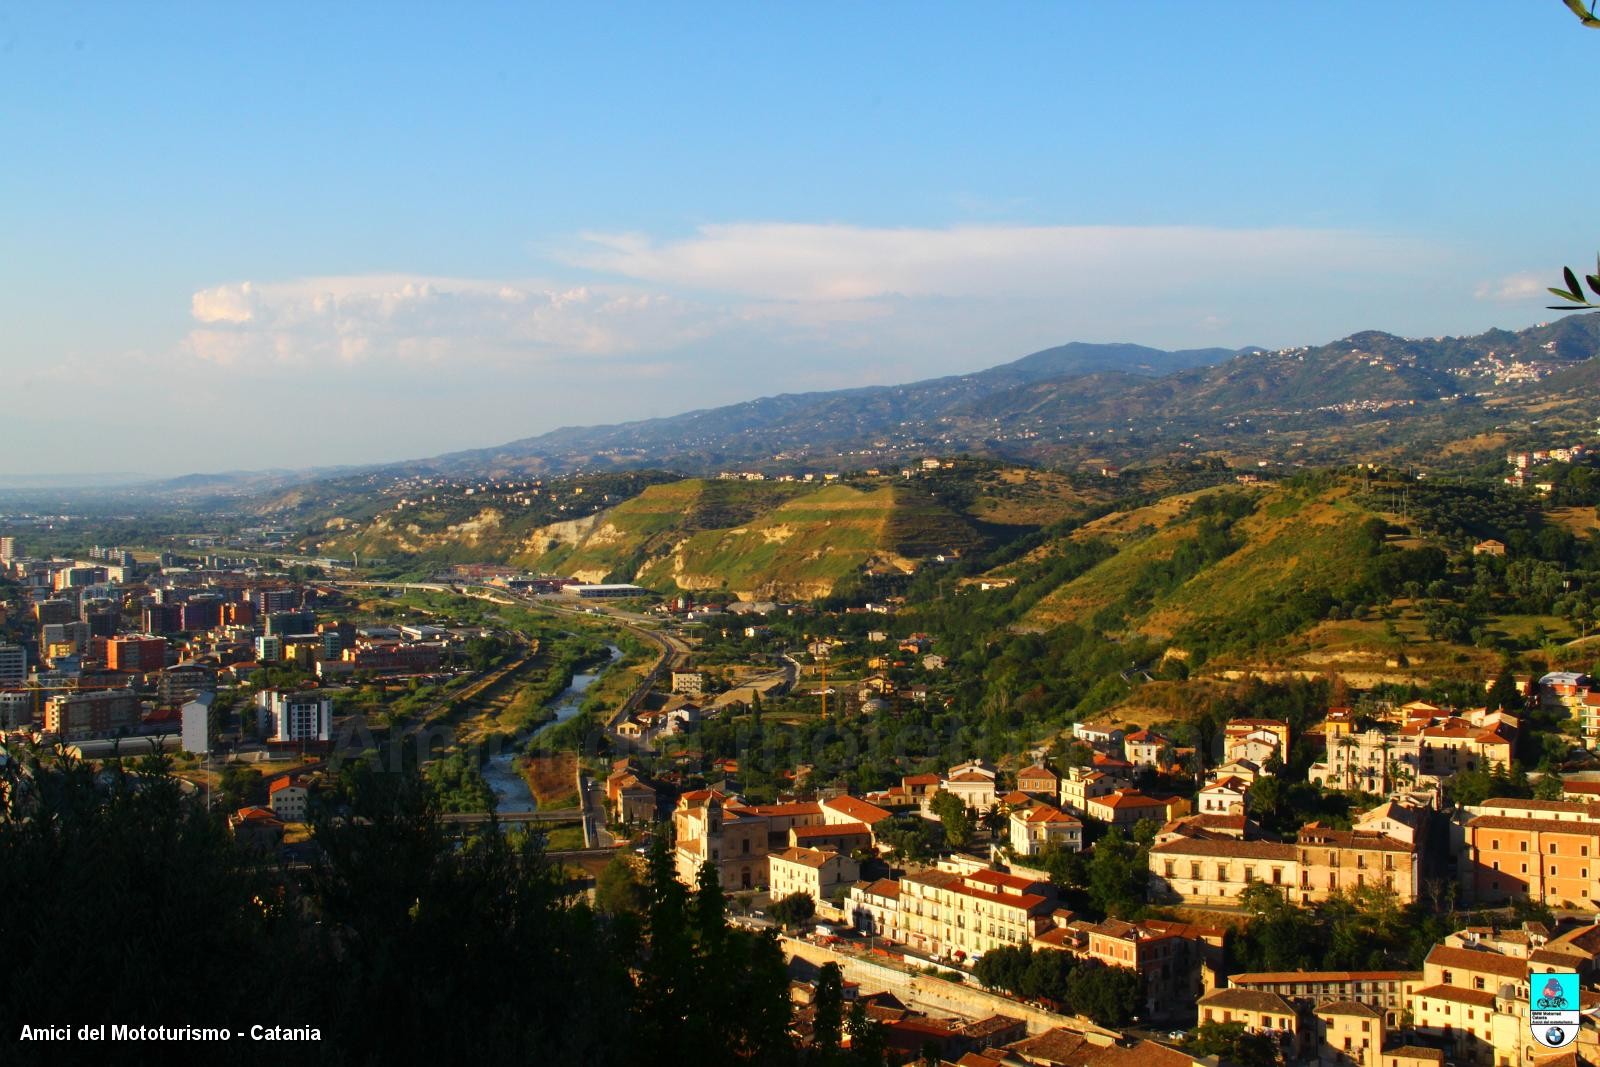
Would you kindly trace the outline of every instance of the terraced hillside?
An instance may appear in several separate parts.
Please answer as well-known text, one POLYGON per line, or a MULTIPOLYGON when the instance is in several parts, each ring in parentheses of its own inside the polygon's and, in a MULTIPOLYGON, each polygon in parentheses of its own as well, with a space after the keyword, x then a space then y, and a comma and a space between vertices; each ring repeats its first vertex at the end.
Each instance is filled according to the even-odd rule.
POLYGON ((915 487, 886 484, 867 486, 693 480, 652 487, 621 505, 581 521, 555 524, 534 531, 515 561, 535 569, 574 575, 589 580, 636 580, 653 587, 692 590, 727 590, 750 598, 825 596, 842 580, 865 569, 913 571, 918 560, 949 551, 962 552, 976 547, 981 539, 966 519, 915 487))
POLYGON ((1023 619, 1028 628, 1045 628, 1065 622, 1085 622, 1107 630, 1154 638, 1186 652, 1196 645, 1205 653, 1256 651, 1372 597, 1379 556, 1399 549, 1386 545, 1386 518, 1357 502, 1353 486, 1341 484, 1308 490, 1287 487, 1219 489, 1167 498, 1145 508, 1111 514, 1074 532, 1076 540, 1103 540, 1118 549, 1113 555, 1044 596, 1023 619))

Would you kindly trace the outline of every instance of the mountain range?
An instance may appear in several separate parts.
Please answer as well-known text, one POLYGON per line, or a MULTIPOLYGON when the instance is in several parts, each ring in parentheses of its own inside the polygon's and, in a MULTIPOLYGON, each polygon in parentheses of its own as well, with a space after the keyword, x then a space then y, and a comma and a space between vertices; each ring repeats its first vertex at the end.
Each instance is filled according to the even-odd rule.
POLYGON ((981 371, 897 385, 780 395, 668 417, 611 425, 563 428, 491 447, 378 466, 188 476, 149 486, 156 492, 241 496, 324 480, 380 482, 417 475, 457 477, 546 476, 652 468, 702 475, 729 470, 886 466, 916 455, 968 452, 1008 461, 1039 464, 1130 463, 1190 454, 1311 463, 1440 456, 1476 434, 1486 453, 1538 420, 1547 431, 1592 429, 1600 370, 1600 314, 1574 315, 1518 331, 1496 329, 1468 337, 1407 338, 1369 330, 1323 345, 1274 350, 1209 348, 1168 351, 1131 344, 1065 344, 981 371))
POLYGON ((1573 316, 1519 331, 1493 330, 1470 337, 1409 338, 1368 330, 1324 345, 1268 351, 1260 348, 1168 351, 1128 344, 1066 344, 979 372, 892 386, 774 396, 670 417, 608 426, 564 428, 490 448, 453 453, 403 467, 457 475, 548 474, 650 466, 705 473, 730 467, 821 463, 847 456, 872 462, 928 452, 967 451, 1032 462, 1055 462, 1098 455, 1121 462, 1184 449, 1260 447, 1268 431, 1309 436, 1306 451, 1356 425, 1408 421, 1425 442, 1442 432, 1490 429, 1525 399, 1587 401, 1598 374, 1589 361, 1600 349, 1600 315, 1573 316))

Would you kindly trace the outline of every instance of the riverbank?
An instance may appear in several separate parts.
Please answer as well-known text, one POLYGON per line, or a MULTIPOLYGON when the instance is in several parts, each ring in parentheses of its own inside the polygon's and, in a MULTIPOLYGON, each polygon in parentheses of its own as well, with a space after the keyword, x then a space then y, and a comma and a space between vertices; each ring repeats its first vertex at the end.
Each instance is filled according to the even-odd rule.
POLYGON ((605 676, 623 653, 616 646, 608 645, 606 661, 592 671, 577 673, 555 699, 546 705, 549 714, 539 726, 514 733, 506 738, 502 751, 484 761, 480 770, 496 796, 496 810, 502 813, 531 812, 543 807, 553 809, 579 806, 574 790, 575 754, 568 754, 574 762, 567 765, 564 775, 546 772, 542 762, 539 779, 542 797, 535 788, 527 768, 536 761, 560 758, 563 754, 546 752, 530 757, 526 752, 548 732, 578 715, 592 686, 605 676))
POLYGON ((521 765, 521 771, 539 807, 546 810, 570 808, 579 806, 580 801, 574 786, 578 761, 575 753, 566 753, 528 757, 521 765))

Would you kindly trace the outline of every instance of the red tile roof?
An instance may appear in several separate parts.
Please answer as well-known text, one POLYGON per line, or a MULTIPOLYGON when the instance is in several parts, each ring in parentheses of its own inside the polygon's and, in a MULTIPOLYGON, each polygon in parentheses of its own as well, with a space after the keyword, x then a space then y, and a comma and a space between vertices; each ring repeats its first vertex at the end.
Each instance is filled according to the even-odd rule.
POLYGON ((1528 972, 1528 961, 1502 955, 1493 952, 1453 947, 1445 945, 1435 945, 1424 961, 1429 964, 1495 974, 1502 977, 1517 979, 1525 978, 1528 972))
POLYGON ((855 797, 846 795, 834 798, 825 802, 825 806, 849 817, 856 822, 871 825, 875 824, 891 817, 891 813, 877 806, 855 797))

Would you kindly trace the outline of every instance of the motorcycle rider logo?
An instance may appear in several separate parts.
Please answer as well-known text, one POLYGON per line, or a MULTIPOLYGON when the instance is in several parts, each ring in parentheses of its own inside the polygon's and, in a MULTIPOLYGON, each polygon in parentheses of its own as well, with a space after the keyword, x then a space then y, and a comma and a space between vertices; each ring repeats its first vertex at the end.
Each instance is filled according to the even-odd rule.
POLYGON ((1568 1005, 1561 981, 1552 975, 1545 984, 1542 990, 1539 1002, 1539 1008, 1549 1010, 1560 1010, 1567 1009, 1568 1005))
POLYGON ((1576 972, 1533 973, 1529 977, 1528 1007, 1530 1032, 1538 1043, 1549 1048, 1560 1048, 1571 1044, 1577 1037, 1581 1013, 1579 995, 1578 976, 1576 972))

